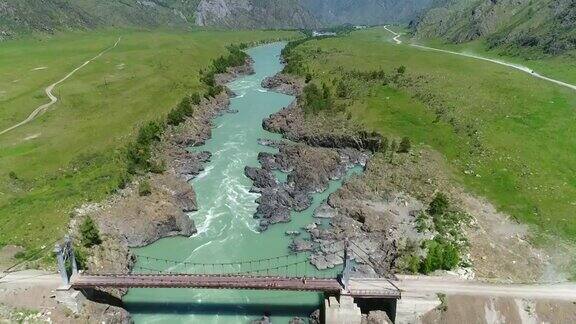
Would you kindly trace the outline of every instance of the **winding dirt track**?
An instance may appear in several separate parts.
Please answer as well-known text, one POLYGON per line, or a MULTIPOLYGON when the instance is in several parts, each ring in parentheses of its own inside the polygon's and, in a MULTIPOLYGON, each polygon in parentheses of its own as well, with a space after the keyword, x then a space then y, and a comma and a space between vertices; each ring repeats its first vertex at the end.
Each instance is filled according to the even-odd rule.
POLYGON ((0 131, 0 136, 30 122, 47 111, 49 107, 50 107, 58 101, 58 99, 52 92, 54 88, 68 79, 72 76, 77 72, 93 61, 99 58, 106 53, 113 49, 117 47, 121 40, 121 37, 119 37, 115 44, 99 53, 94 57, 85 62, 79 66, 69 73, 64 77, 58 81, 48 86, 45 90, 46 95, 51 101, 40 106, 33 111, 27 118, 20 122, 4 130, 0 131))
MULTIPOLYGON (((409 44, 409 46, 425 50, 440 52, 455 55, 486 61, 497 64, 505 66, 527 73, 533 77, 541 79, 550 82, 554 83, 561 86, 566 87, 572 90, 576 90, 576 85, 567 83, 562 81, 547 77, 537 73, 533 70, 524 66, 519 65, 505 62, 480 56, 472 54, 457 52, 435 48, 414 44, 409 44)), ((384 26, 384 29, 396 36, 392 39, 399 45, 403 42, 399 39, 401 35, 388 28, 388 26, 384 26)))

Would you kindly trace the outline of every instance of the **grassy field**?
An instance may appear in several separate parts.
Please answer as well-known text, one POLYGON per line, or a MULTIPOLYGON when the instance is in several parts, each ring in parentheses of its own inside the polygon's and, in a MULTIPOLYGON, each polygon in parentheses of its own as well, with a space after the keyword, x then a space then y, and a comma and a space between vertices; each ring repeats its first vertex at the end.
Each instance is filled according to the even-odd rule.
POLYGON ((576 92, 567 89, 496 64, 447 54, 419 50, 407 45, 395 45, 391 40, 391 35, 380 27, 368 30, 353 32, 350 36, 310 41, 296 49, 305 59, 305 65, 318 80, 332 84, 344 73, 351 70, 370 71, 381 69, 391 73, 399 66, 406 66, 406 78, 414 82, 402 87, 357 82, 351 91, 356 94, 347 104, 351 117, 380 132, 397 136, 408 136, 417 144, 428 145, 443 153, 453 170, 456 180, 461 182, 472 191, 487 198, 502 210, 542 231, 536 232, 557 235, 576 243, 576 220, 573 216, 576 209, 576 156, 572 151, 576 145, 576 92), (443 118, 437 119, 438 111, 431 108, 431 102, 442 111, 443 118))
POLYGON ((85 33, 71 33, 2 43, 0 54, 0 129, 4 129, 22 120, 39 105, 48 102, 44 92, 46 86, 60 79, 72 70, 104 49, 110 47, 122 35, 119 46, 87 66, 53 91, 61 100, 37 120, 0 137, 0 245, 17 244, 33 251, 44 245, 51 247, 51 242, 60 237, 65 231, 71 210, 83 202, 100 200, 116 189, 125 168, 120 152, 139 126, 144 122, 162 117, 180 101, 185 94, 203 90, 199 78, 199 71, 207 67, 213 59, 227 52, 226 46, 233 43, 248 42, 294 37, 297 33, 280 31, 247 31, 229 32, 211 31, 177 32, 167 31, 147 32, 115 30, 85 33))

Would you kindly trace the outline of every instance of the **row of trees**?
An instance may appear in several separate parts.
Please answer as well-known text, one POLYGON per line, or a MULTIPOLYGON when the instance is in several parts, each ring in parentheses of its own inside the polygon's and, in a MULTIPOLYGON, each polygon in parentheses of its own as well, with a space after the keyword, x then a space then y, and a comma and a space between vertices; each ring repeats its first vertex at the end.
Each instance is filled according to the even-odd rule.
MULTIPOLYGON (((155 143, 160 141, 161 137, 167 126, 177 126, 181 124, 188 118, 193 116, 194 112, 194 106, 201 104, 202 96, 198 93, 193 93, 192 95, 186 96, 169 112, 164 120, 160 120, 148 122, 139 129, 137 137, 135 141, 128 144, 126 148, 127 166, 127 174, 123 176, 118 187, 123 188, 130 179, 132 175, 139 174, 143 174, 148 172, 159 173, 163 172, 165 168, 163 163, 152 161, 152 148, 155 143)), ((241 50, 248 45, 242 44, 240 45, 233 45, 228 47, 228 54, 213 60, 208 71, 203 71, 201 79, 207 89, 203 96, 206 98, 215 97, 223 91, 222 87, 216 83, 215 76, 220 73, 225 73, 229 67, 239 66, 245 63, 247 58, 247 54, 241 50)))

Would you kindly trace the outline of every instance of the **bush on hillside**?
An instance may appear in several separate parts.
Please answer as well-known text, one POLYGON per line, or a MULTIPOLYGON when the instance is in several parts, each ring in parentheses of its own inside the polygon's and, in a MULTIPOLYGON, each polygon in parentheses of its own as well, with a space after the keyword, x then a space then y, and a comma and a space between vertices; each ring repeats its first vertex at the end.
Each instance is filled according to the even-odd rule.
POLYGON ((164 126, 162 123, 155 121, 151 121, 140 128, 138 133, 137 142, 144 145, 147 145, 159 140, 164 130, 164 126))
POLYGON ((192 116, 194 112, 193 103, 191 97, 185 97, 167 116, 167 123, 170 125, 175 126, 179 125, 184 122, 187 118, 192 116))
POLYGON ((427 250, 427 256, 422 261, 420 265, 420 273, 427 274, 437 270, 451 270, 459 264, 460 260, 458 247, 451 243, 438 238, 425 242, 427 250))
POLYGON ((399 145, 398 152, 399 153, 409 153, 411 149, 411 143, 409 138, 407 137, 403 137, 399 145))
POLYGON ((428 209, 427 210, 430 215, 434 216, 438 216, 444 214, 448 211, 449 205, 449 203, 448 199, 446 195, 442 193, 438 193, 435 197, 430 204, 428 209))
POLYGON ((141 196, 142 197, 151 195, 152 191, 151 185, 150 185, 149 181, 145 180, 144 180, 140 182, 138 190, 139 196, 141 196))
POLYGON ((88 248, 102 243, 98 230, 94 222, 91 217, 86 217, 84 221, 80 227, 81 241, 83 246, 88 248))

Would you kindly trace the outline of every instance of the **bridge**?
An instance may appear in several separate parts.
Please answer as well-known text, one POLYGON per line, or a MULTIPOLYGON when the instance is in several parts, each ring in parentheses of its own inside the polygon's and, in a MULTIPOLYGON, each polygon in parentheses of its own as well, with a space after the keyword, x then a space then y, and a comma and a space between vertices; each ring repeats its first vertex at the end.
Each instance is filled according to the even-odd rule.
POLYGON ((228 289, 275 290, 298 291, 314 291, 329 294, 343 294, 356 297, 377 297, 398 299, 401 297, 399 289, 388 278, 367 279, 351 277, 355 259, 362 263, 371 264, 367 253, 354 243, 346 244, 345 248, 334 253, 342 256, 344 265, 341 273, 334 269, 319 271, 311 266, 307 255, 293 253, 274 257, 223 263, 197 263, 184 260, 174 260, 144 255, 136 255, 138 261, 131 273, 83 273, 78 271, 69 238, 64 244, 57 246, 55 250, 59 263, 64 285, 78 290, 92 288, 183 288, 228 289), (72 272, 71 277, 67 272, 66 264, 71 264, 72 272))

